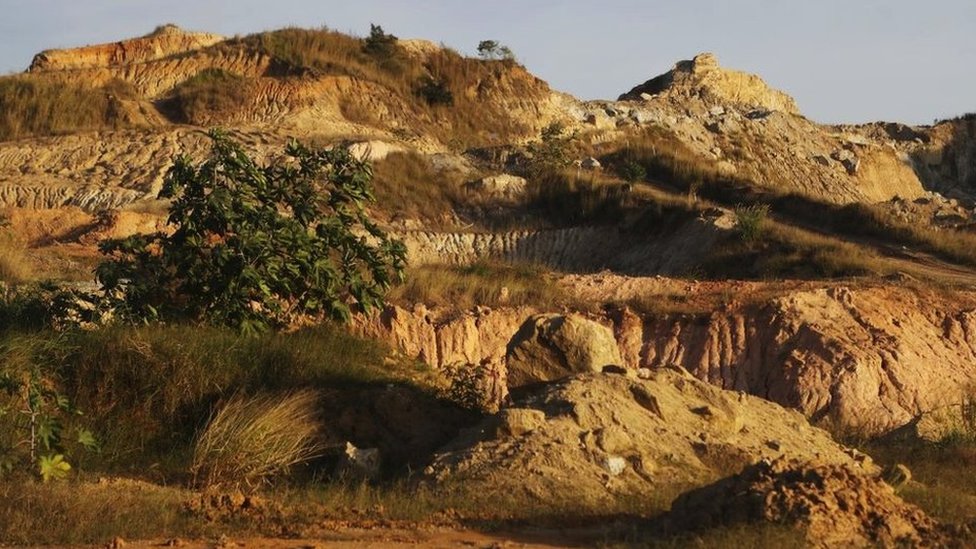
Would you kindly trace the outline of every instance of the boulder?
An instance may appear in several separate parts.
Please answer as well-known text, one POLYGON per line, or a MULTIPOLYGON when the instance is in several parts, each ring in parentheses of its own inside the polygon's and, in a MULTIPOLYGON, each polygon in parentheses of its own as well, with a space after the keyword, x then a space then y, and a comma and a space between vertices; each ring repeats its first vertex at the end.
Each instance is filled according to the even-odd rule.
POLYGON ((379 448, 358 448, 350 442, 346 442, 345 447, 338 464, 336 475, 347 480, 374 480, 379 477, 381 461, 379 448))
POLYGON ((527 187, 527 179, 505 173, 486 177, 467 184, 466 189, 486 197, 509 200, 516 199, 524 195, 527 187))
POLYGON ((533 316, 526 320, 508 344, 506 360, 508 371, 508 387, 518 387, 534 383, 559 379, 578 372, 601 372, 606 365, 623 365, 623 360, 611 329, 577 315, 542 314, 533 316))

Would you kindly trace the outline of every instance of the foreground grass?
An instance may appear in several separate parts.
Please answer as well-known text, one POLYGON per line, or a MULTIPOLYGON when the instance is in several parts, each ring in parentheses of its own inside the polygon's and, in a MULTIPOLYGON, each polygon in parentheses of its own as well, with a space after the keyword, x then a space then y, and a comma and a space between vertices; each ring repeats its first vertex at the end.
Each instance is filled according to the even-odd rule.
POLYGON ((207 420, 215 404, 237 393, 271 392, 307 388, 335 388, 394 383, 412 385, 423 391, 433 386, 429 372, 412 363, 392 363, 386 360, 388 349, 377 343, 350 336, 342 327, 327 325, 291 333, 244 337, 230 330, 193 326, 115 327, 100 330, 57 333, 45 330, 33 332, 7 332, 0 335, 0 369, 15 376, 36 369, 47 383, 55 387, 85 414, 71 420, 93 429, 103 448, 97 454, 79 453, 78 465, 85 470, 128 473, 160 480, 183 479, 188 468, 191 441, 207 420))

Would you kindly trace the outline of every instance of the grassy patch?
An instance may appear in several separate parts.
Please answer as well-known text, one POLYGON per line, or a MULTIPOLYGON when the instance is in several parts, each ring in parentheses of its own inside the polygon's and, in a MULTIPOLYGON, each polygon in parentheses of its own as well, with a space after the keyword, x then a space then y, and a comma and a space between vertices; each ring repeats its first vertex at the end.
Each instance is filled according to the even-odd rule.
POLYGON ((118 536, 128 539, 187 536, 201 536, 210 534, 215 528, 185 513, 182 508, 189 492, 133 481, 120 480, 95 483, 81 481, 65 483, 42 484, 31 481, 0 481, 0 540, 5 543, 30 545, 92 543, 103 544, 118 536))
POLYGON ((405 383, 426 386, 425 374, 410 366, 385 363, 386 349, 377 343, 347 335, 341 327, 327 325, 292 333, 244 337, 228 330, 195 326, 116 327, 89 332, 66 332, 7 333, 0 336, 0 362, 9 365, 37 365, 85 415, 77 419, 93 430, 103 446, 100 454, 80 454, 80 468, 127 472, 161 479, 183 479, 189 466, 191 443, 208 418, 215 403, 237 392, 278 391, 306 388, 355 386, 365 384, 405 383))
POLYGON ((421 154, 412 152, 394 152, 373 165, 373 191, 377 200, 377 204, 387 211, 393 211, 409 219, 421 219, 436 222, 446 216, 464 199, 461 187, 464 178, 463 174, 453 171, 441 171, 434 169, 427 157, 421 154))
POLYGON ((161 109, 173 122, 203 125, 208 124, 215 120, 221 120, 231 116, 242 108, 249 97, 250 82, 238 75, 219 69, 206 69, 175 87, 161 104, 161 109))
POLYGON ((78 131, 122 127, 128 124, 121 101, 134 98, 135 93, 129 84, 118 81, 96 88, 64 83, 46 77, 33 75, 14 75, 0 78, 0 141, 16 139, 33 136, 62 134, 78 131))
POLYGON ((567 302, 568 297, 548 275, 544 268, 532 265, 479 262, 468 266, 434 265, 422 266, 409 269, 405 283, 393 289, 389 297, 391 301, 411 304, 418 303, 434 306, 447 306, 463 309, 478 306, 529 306, 552 307, 567 302))

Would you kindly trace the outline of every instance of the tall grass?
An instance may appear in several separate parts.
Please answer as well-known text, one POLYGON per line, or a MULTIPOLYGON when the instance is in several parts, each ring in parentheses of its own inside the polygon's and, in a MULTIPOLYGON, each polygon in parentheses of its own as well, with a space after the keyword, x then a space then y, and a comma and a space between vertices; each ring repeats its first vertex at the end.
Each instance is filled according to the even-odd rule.
POLYGON ((101 454, 81 456, 80 467, 97 467, 101 470, 158 474, 162 479, 181 478, 190 461, 191 441, 203 426, 215 402, 237 392, 284 391, 320 387, 352 387, 364 384, 405 383, 424 386, 425 380, 409 365, 384 362, 387 352, 381 344, 350 336, 339 326, 324 326, 288 334, 270 334, 245 338, 233 331, 195 326, 157 326, 149 327, 117 327, 88 332, 0 333, 0 363, 37 365, 85 415, 76 419, 93 428, 103 447, 101 454))
POLYGON ((62 134, 76 131, 122 127, 128 124, 121 101, 134 98, 135 93, 129 85, 118 80, 99 88, 63 83, 43 76, 33 75, 14 75, 0 78, 0 141, 16 139, 33 136, 62 134))
POLYGON ((196 485, 209 487, 220 486, 224 488, 244 486, 253 489, 288 471, 290 467, 306 462, 320 454, 321 444, 317 439, 320 429, 317 392, 304 390, 283 395, 266 393, 248 397, 239 394, 231 397, 212 417, 195 442, 191 471, 196 485))

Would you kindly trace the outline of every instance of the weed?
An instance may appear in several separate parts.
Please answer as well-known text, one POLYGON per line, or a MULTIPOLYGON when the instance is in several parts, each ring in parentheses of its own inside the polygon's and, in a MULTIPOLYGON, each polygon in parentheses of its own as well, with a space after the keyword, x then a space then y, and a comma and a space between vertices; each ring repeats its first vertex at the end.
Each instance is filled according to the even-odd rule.
POLYGON ((754 204, 749 206, 739 205, 734 208, 735 222, 735 227, 740 237, 747 242, 755 242, 761 239, 767 224, 767 219, 769 212, 769 206, 764 204, 754 204))

